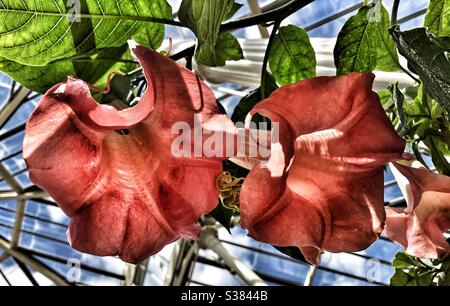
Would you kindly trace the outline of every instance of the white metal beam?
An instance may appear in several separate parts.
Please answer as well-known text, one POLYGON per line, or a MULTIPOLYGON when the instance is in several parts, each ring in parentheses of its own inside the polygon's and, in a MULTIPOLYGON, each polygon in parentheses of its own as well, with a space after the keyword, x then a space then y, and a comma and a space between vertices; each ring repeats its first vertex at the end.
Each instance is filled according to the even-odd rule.
MULTIPOLYGON (((251 11, 253 15, 257 15, 261 13, 261 9, 257 1, 258 0, 247 0, 251 11)), ((260 32, 261 38, 269 38, 270 35, 268 30, 265 26, 261 25, 258 25, 259 30, 260 32)))
POLYGON ((17 201, 16 214, 15 219, 10 246, 12 248, 16 248, 19 244, 20 237, 21 233, 23 220, 24 216, 25 206, 25 200, 22 199, 17 201))
POLYGON ((48 193, 42 191, 19 193, 12 191, 14 192, 0 192, 0 200, 20 200, 39 199, 49 197, 48 193))
POLYGON ((3 107, 0 111, 0 127, 2 127, 16 110, 31 91, 25 87, 21 86, 17 91, 15 94, 3 107))
POLYGON ((248 266, 231 255, 228 251, 222 244, 218 238, 218 234, 217 229, 213 226, 207 226, 202 229, 202 233, 198 241, 199 246, 203 249, 207 249, 211 250, 216 253, 223 262, 229 267, 231 271, 235 272, 245 283, 251 286, 267 286, 267 284, 251 269, 248 266))
POLYGON ((1 238, 0 239, 0 248, 4 249, 7 253, 15 259, 27 265, 34 270, 38 271, 56 284, 62 286, 67 286, 70 284, 66 280, 59 275, 53 271, 44 266, 40 263, 30 256, 18 250, 11 248, 11 246, 8 242, 1 238))

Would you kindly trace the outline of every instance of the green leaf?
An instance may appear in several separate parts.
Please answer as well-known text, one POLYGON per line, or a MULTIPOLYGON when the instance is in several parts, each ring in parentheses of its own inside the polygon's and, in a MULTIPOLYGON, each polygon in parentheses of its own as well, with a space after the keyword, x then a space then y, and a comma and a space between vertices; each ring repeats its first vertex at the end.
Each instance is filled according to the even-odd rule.
POLYGON ((222 205, 220 201, 219 202, 216 208, 208 214, 212 217, 218 222, 230 233, 231 224, 231 220, 233 216, 233 210, 227 208, 222 205))
POLYGON ((414 257, 403 252, 398 252, 395 256, 394 261, 393 259, 392 266, 395 268, 401 269, 404 268, 410 268, 415 266, 419 264, 419 263, 414 257))
POLYGON ((428 28, 429 32, 434 34, 438 36, 446 36, 450 35, 450 1, 446 0, 431 0, 427 10, 425 17, 424 26, 428 28))
MULTIPOLYGON (((424 88, 423 83, 420 83, 417 87, 415 97, 411 104, 409 103, 405 105, 405 109, 408 115, 412 116, 416 116, 429 117, 429 112, 428 107, 429 103, 429 99, 424 88)), ((422 136, 424 135, 420 135, 418 136, 422 136)))
POLYGON ((408 120, 407 115, 404 110, 405 98, 403 94, 400 90, 398 86, 398 82, 388 87, 392 94, 392 99, 394 103, 396 110, 400 123, 399 128, 398 126, 397 130, 401 136, 405 135, 408 131, 408 120))
MULTIPOLYGON (((236 107, 232 116, 233 123, 240 122, 244 122, 247 115, 251 110, 254 106, 262 100, 261 92, 261 88, 259 88, 254 91, 250 93, 242 99, 236 107)), ((276 90, 278 87, 272 75, 266 72, 266 76, 264 79, 265 84, 264 85, 264 96, 266 97, 270 96, 272 92, 276 90)))
POLYGON ((293 25, 290 25, 285 27, 281 27, 275 37, 270 51, 269 62, 270 69, 277 82, 281 85, 292 84, 304 79, 311 78, 316 76, 316 63, 315 52, 311 44, 307 33, 302 29, 293 25))
POLYGON ((411 143, 411 147, 415 156, 415 157, 423 166, 429 170, 431 169, 429 167, 423 158, 421 153, 419 149, 419 141, 414 141, 411 143))
POLYGON ((242 49, 238 41, 231 33, 226 32, 219 34, 218 40, 216 46, 216 62, 218 66, 224 66, 227 60, 240 60, 244 58, 242 49))
MULTIPOLYGON (((442 265, 442 269, 444 274, 443 278, 441 279, 441 283, 446 286, 450 286, 450 259, 446 259, 443 263, 442 265)), ((450 243, 450 242, 447 238, 447 242, 450 243)))
POLYGON ((376 13, 377 21, 377 31, 379 42, 378 50, 377 63, 376 69, 378 70, 390 72, 399 70, 399 60, 396 46, 394 41, 389 33, 389 29, 391 26, 390 17, 388 12, 382 3, 382 1, 378 1, 373 9, 376 13))
POLYGON ((290 257, 295 259, 306 263, 306 259, 305 258, 298 247, 280 247, 274 246, 278 251, 290 257))
POLYGON ((431 286, 432 284, 433 278, 433 274, 429 272, 424 272, 426 273, 419 274, 414 270, 413 274, 412 272, 408 273, 404 271, 401 269, 397 269, 396 268, 395 273, 391 279, 391 286, 431 286))
POLYGON ((404 89, 405 93, 406 96, 412 99, 414 99, 418 96, 419 92, 419 87, 423 86, 422 85, 422 84, 417 85, 416 83, 415 85, 409 86, 404 89))
POLYGON ((232 8, 229 10, 228 14, 225 18, 225 20, 227 20, 233 17, 242 6, 243 8, 243 4, 235 3, 234 3, 232 8))
POLYGON ((432 34, 428 34, 425 28, 419 28, 402 32, 397 28, 393 28, 391 32, 401 54, 408 59, 409 64, 420 77, 424 84, 428 94, 438 102, 449 116, 450 112, 450 59, 447 52, 450 51, 450 38, 437 38, 432 34))
POLYGON ((164 39, 165 33, 165 26, 162 24, 150 23, 142 27, 133 37, 137 44, 142 45, 146 47, 151 49, 156 50, 160 47, 164 39))
POLYGON ((115 75, 110 82, 110 90, 107 94, 103 95, 101 99, 101 103, 107 104, 112 103, 116 101, 120 101, 122 105, 127 106, 126 101, 132 87, 131 82, 131 77, 126 75, 115 75))
POLYGON ((411 278, 410 276, 401 269, 395 269, 395 272, 390 281, 390 285, 393 286, 406 286, 409 282, 411 278))
POLYGON ((357 14, 349 18, 349 19, 344 25, 338 36, 336 45, 334 51, 334 58, 337 71, 337 75, 344 75, 353 72, 370 72, 374 70, 377 64, 378 53, 377 52, 378 47, 377 22, 369 22, 369 18, 372 13, 372 7, 364 6, 359 10, 357 14))
POLYGON ((128 49, 127 44, 120 48, 105 49, 98 54, 88 58, 84 61, 67 60, 63 60, 52 63, 45 66, 31 66, 23 65, 7 59, 0 57, 0 71, 5 73, 18 82, 30 89, 37 92, 44 93, 56 84, 62 82, 66 81, 68 76, 75 76, 87 82, 101 86, 105 85, 107 76, 112 72, 121 70, 122 63, 117 63, 124 55, 128 49))
POLYGON ((449 152, 448 145, 443 142, 437 137, 433 136, 429 136, 423 140, 425 144, 430 150, 431 155, 433 163, 438 171, 442 174, 450 176, 450 164, 446 158, 444 154, 449 152))
POLYGON ((67 79, 67 76, 73 75, 76 73, 72 62, 60 62, 39 67, 23 65, 7 59, 0 57, 0 70, 24 86, 36 92, 45 93, 50 88, 58 83, 63 82, 67 79))
MULTIPOLYGON (((201 64, 208 66, 219 66, 220 64, 224 65, 224 55, 218 56, 216 46, 219 41, 219 37, 220 27, 223 21, 227 20, 231 16, 237 11, 238 7, 234 0, 183 0, 180 7, 178 15, 181 23, 191 29, 198 39, 198 44, 195 56, 196 61, 201 64)), ((232 59, 225 56, 226 59, 232 59)))
MULTIPOLYGON (((164 39, 165 35, 165 25, 157 23, 144 23, 141 28, 132 38, 139 44, 151 49, 156 50, 160 47, 164 39)), ((155 16, 158 16, 163 19, 172 19, 172 11, 171 7, 167 4, 166 0, 156 0, 149 3, 152 7, 155 16)))
POLYGON ((435 271, 435 267, 429 266, 425 264, 415 257, 407 254, 403 252, 398 252, 393 261, 392 265, 395 269, 395 273, 392 278, 390 282, 392 286, 428 286, 433 285, 433 280, 435 271))
POLYGON ((432 286, 433 284, 433 274, 430 272, 432 271, 424 271, 426 272, 418 273, 412 276, 412 278, 407 284, 407 286, 432 286))
POLYGON ((89 55, 99 49, 122 46, 149 21, 164 18, 171 18, 171 8, 165 0, 80 0, 80 7, 66 7, 67 1, 62 0, 44 1, 5 0, 0 2, 0 56, 21 64, 39 66, 45 65, 58 59, 89 55))
POLYGON ((378 96, 379 94, 381 104, 386 111, 390 109, 391 108, 393 104, 392 95, 391 91, 388 89, 382 89, 377 92, 378 96))
POLYGON ((127 44, 119 48, 114 48, 106 49, 93 56, 89 57, 86 62, 82 62, 78 63, 76 59, 72 61, 75 65, 76 69, 76 76, 86 81, 102 87, 106 85, 107 80, 110 74, 114 72, 119 72, 126 73, 137 68, 140 65, 135 61, 127 44))

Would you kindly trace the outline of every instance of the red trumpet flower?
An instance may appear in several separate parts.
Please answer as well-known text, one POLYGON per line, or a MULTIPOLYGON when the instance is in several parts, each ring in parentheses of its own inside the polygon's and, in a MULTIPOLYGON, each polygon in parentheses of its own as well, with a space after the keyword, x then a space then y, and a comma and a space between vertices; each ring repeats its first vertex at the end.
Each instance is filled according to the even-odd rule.
POLYGON ((387 208, 386 235, 392 240, 398 243, 404 247, 407 253, 414 256, 433 259, 437 258, 442 259, 446 257, 450 254, 450 246, 444 238, 444 232, 450 229, 450 177, 433 173, 426 169, 419 169, 408 167, 398 163, 393 163, 398 171, 396 175, 397 180, 407 202, 407 209, 395 208, 387 208))
POLYGON ((377 94, 372 91, 373 74, 354 73, 341 77, 322 77, 306 80, 294 85, 283 87, 252 109, 250 116, 258 113, 279 124, 279 142, 272 140, 270 160, 253 168, 242 186, 240 200, 242 225, 248 229, 251 236, 258 240, 280 246, 298 246, 311 264, 318 264, 320 255, 324 250, 332 252, 358 251, 366 248, 377 239, 383 228, 385 217, 383 194, 383 165, 392 160, 401 159, 405 143, 396 133, 382 108, 377 94))
POLYGON ((170 149, 177 135, 171 132, 173 123, 180 122, 194 125, 194 115, 201 119, 201 126, 221 127, 230 121, 225 115, 221 115, 212 91, 190 71, 156 52, 137 46, 134 51, 142 66, 148 83, 148 88, 137 106, 119 111, 110 106, 97 104, 91 95, 87 83, 70 77, 66 83, 57 85, 46 93, 27 122, 23 151, 32 182, 48 192, 71 219, 68 235, 71 245, 79 251, 99 255, 119 255, 124 261, 137 262, 157 252, 167 244, 181 237, 195 239, 199 233, 197 222, 201 215, 212 210, 218 204, 218 192, 215 185, 216 178, 222 171, 220 158, 192 157, 175 158, 170 149), (115 131, 127 129, 128 133, 122 134, 115 131))

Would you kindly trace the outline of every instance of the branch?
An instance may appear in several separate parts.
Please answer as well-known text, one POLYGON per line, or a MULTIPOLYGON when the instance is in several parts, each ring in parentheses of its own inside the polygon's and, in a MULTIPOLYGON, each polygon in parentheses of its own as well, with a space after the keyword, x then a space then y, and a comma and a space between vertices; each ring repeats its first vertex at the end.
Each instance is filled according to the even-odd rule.
POLYGON ((202 232, 198 241, 200 248, 208 250, 211 250, 219 256, 219 257, 231 271, 236 273, 245 283, 251 286, 267 286, 267 284, 250 268, 245 264, 230 254, 227 249, 223 246, 218 237, 217 229, 214 228, 214 226, 207 226, 202 229, 202 232))
POLYGON ((220 31, 222 32, 231 31, 242 28, 256 25, 263 24, 277 20, 282 20, 304 7, 315 1, 313 0, 292 0, 292 1, 276 9, 267 12, 252 16, 243 18, 238 20, 225 23, 222 25, 220 31))
POLYGON ((43 12, 31 10, 15 9, 1 8, 0 12, 11 13, 24 14, 28 14, 34 16, 60 17, 72 18, 73 17, 83 19, 89 19, 112 20, 130 20, 147 22, 164 24, 184 27, 180 22, 168 19, 139 16, 117 15, 91 14, 81 13, 73 15, 69 13, 55 12, 43 12))
POLYGON ((267 75, 266 70, 267 72, 267 67, 271 51, 271 48, 276 35, 280 26, 281 22, 281 20, 275 22, 270 36, 265 54, 262 67, 261 84, 260 88, 261 96, 262 99, 265 99, 265 82, 267 75))
POLYGON ((195 51, 195 45, 193 45, 189 47, 171 56, 170 55, 170 59, 177 61, 183 58, 189 57, 193 55, 195 51))

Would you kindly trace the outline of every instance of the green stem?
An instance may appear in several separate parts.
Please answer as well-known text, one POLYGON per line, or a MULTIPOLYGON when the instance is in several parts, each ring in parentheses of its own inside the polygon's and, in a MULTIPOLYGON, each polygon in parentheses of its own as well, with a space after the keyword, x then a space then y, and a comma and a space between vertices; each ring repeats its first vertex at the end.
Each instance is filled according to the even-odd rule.
POLYGON ((122 63, 135 64, 139 64, 139 61, 120 59, 99 59, 81 58, 77 58, 69 61, 74 62, 82 62, 80 63, 87 62, 115 62, 122 63))
POLYGON ((11 13, 27 14, 32 15, 38 16, 59 17, 75 18, 86 19, 91 19, 114 20, 128 20, 148 22, 164 24, 176 26, 184 27, 181 23, 173 20, 156 18, 150 17, 139 16, 117 15, 88 14, 76 14, 53 12, 47 12, 29 11, 16 9, 0 8, 0 13, 4 12, 11 13))
POLYGON ((282 21, 305 6, 315 1, 313 0, 293 0, 284 6, 272 11, 255 16, 245 19, 239 20, 236 22, 231 22, 222 26, 221 30, 231 30, 237 26, 239 22, 244 24, 246 26, 257 24, 261 24, 268 21, 274 21, 272 32, 270 37, 268 43, 263 63, 262 69, 260 91, 262 100, 266 98, 265 91, 265 82, 267 75, 267 67, 270 55, 271 48, 274 40, 282 21))
POLYGON ((415 81, 415 82, 420 83, 420 80, 417 78, 410 72, 405 68, 398 62, 398 65, 400 69, 415 81))
POLYGON ((279 21, 275 21, 268 43, 264 59, 263 61, 261 79, 261 84, 260 88, 261 96, 262 100, 266 98, 265 93, 265 82, 267 75, 267 70, 268 62, 272 45, 281 23, 281 20, 277 20, 279 21))
MULTIPOLYGON (((398 11, 400 3, 400 0, 394 0, 391 15, 391 26, 397 25, 397 21, 398 11)), ((415 82, 420 83, 420 80, 413 75, 412 73, 402 66, 398 60, 392 55, 390 51, 389 52, 389 53, 396 63, 399 68, 405 73, 412 78, 415 82)), ((389 50, 389 48, 386 49, 389 50)))
POLYGON ((283 20, 292 14, 296 12, 302 8, 315 1, 316 0, 293 0, 288 3, 282 6, 277 8, 270 11, 244 18, 222 24, 220 31, 222 32, 235 30, 240 28, 269 23, 270 22, 279 20, 283 20))

